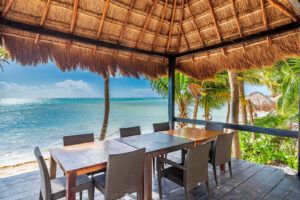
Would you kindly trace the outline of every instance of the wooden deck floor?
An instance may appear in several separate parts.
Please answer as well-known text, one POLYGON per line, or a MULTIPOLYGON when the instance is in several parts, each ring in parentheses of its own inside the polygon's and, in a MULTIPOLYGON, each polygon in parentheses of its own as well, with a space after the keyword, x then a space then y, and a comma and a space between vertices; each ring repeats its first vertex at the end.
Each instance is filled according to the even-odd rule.
MULTIPOLYGON (((233 179, 230 178, 228 171, 222 172, 218 171, 218 178, 220 186, 218 190, 215 184, 211 167, 210 166, 209 173, 210 185, 213 199, 241 199, 245 200, 250 199, 254 200, 259 199, 269 200, 274 199, 300 199, 300 179, 296 176, 285 175, 282 170, 266 166, 248 162, 241 160, 232 159, 233 173, 233 179)), ((0 200, 15 200, 19 199, 26 200, 31 200, 38 199, 39 187, 39 172, 37 171, 32 172, 0 179, 0 200)), ((183 188, 169 181, 164 179, 162 184, 163 188, 163 199, 178 200, 184 200, 185 198, 183 188)), ((206 188, 204 184, 195 189, 191 193, 191 198, 197 200, 208 199, 206 188)), ((158 199, 157 179, 153 176, 153 198, 158 199)), ((173 153, 168 155, 168 158, 175 160, 179 160, 179 153, 173 153)), ((96 192, 95 199, 104 199, 102 195, 98 192, 96 192)), ((122 199, 135 199, 135 195, 133 194, 125 197, 122 199)), ((87 194, 84 192, 84 199, 87 199, 87 194)), ((58 172, 58 176, 63 174, 58 172)))

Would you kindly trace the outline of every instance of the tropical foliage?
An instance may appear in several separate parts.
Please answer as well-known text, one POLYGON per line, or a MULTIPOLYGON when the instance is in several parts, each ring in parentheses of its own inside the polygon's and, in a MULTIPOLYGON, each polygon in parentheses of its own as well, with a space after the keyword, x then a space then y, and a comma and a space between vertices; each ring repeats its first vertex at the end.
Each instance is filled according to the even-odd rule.
POLYGON ((0 67, 3 71, 3 65, 4 63, 8 63, 8 54, 1 46, 0 48, 0 67))

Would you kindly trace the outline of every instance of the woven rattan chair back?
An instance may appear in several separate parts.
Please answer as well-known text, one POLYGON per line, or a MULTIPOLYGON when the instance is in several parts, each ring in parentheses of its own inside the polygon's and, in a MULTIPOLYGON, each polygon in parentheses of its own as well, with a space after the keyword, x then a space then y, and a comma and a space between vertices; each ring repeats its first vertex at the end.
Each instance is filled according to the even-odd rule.
POLYGON ((164 122, 160 123, 154 123, 153 126, 153 131, 156 132, 170 130, 170 126, 168 122, 164 122))
POLYGON ((233 133, 228 133, 230 134, 226 134, 217 136, 214 146, 213 155, 213 163, 214 161, 216 166, 231 161, 231 152, 233 136, 233 133))
POLYGON ((184 171, 184 184, 188 190, 188 191, 196 187, 197 187, 198 183, 202 182, 206 182, 208 179, 208 166, 209 152, 210 144, 208 143, 206 144, 201 144, 196 147, 188 149, 188 151, 186 159, 184 165, 186 167, 186 171, 184 171))
POLYGON ((92 133, 90 133, 88 134, 73 135, 65 136, 63 138, 63 145, 66 146, 85 143, 92 142, 94 142, 94 134, 92 133))
POLYGON ((105 200, 113 200, 118 199, 122 197, 126 194, 128 194, 139 191, 140 193, 143 189, 142 185, 143 181, 143 173, 145 154, 145 149, 136 150, 136 151, 120 154, 114 155, 110 155, 108 160, 107 169, 105 180, 105 200))
POLYGON ((46 164, 42 155, 38 147, 35 147, 34 152, 36 158, 38 162, 40 174, 40 178, 41 180, 40 185, 40 189, 43 199, 44 200, 51 200, 51 186, 49 174, 46 164))
POLYGON ((207 130, 219 132, 223 132, 224 131, 224 127, 222 125, 218 125, 210 123, 206 123, 205 126, 205 130, 207 130))
POLYGON ((121 128, 120 129, 120 137, 127 137, 137 135, 141 135, 141 131, 140 126, 134 126, 136 127, 121 128))

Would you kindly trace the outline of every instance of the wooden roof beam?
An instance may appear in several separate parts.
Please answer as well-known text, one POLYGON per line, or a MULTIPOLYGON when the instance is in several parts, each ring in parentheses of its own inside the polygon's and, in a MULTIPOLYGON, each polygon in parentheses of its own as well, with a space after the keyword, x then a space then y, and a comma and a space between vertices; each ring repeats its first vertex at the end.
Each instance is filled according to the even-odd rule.
MULTIPOLYGON (((219 41, 221 42, 223 41, 220 33, 218 25, 216 19, 214 11, 211 3, 210 0, 207 0, 207 4, 208 3, 211 15, 214 25, 219 41)), ((225 57, 226 55, 226 53, 224 48, 222 48, 222 50, 225 57)))
POLYGON ((172 33, 174 20, 175 16, 176 6, 177 0, 174 0, 172 15, 170 26, 169 31, 167 43, 166 52, 169 52, 170 42, 171 37, 172 33))
POLYGON ((190 6, 187 0, 187 6, 189 10, 194 24, 199 35, 200 41, 201 42, 203 46, 205 46, 204 42, 202 38, 201 34, 196 22, 195 18, 193 14, 190 6))
MULTIPOLYGON (((150 11, 148 15, 145 23, 139 37, 138 41, 136 45, 136 48, 139 48, 139 46, 143 38, 143 36, 145 32, 149 22, 151 16, 153 12, 158 0, 155 0, 150 11)), ((132 59, 134 58, 135 54, 132 54, 132 59)))
MULTIPOLYGON (((168 0, 165 0, 164 8, 162 14, 161 20, 156 33, 152 49, 154 51, 156 49, 158 38, 160 31, 161 28, 164 21, 166 10, 168 4, 168 0)), ((152 59, 152 56, 150 56, 149 61, 149 63, 152 59)))
MULTIPOLYGON (((129 17, 133 8, 135 1, 136 0, 132 0, 130 6, 130 7, 127 13, 123 26, 121 30, 121 32, 119 38, 119 44, 120 44, 124 37, 125 29, 127 25, 129 17)), ((116 56, 118 52, 118 51, 117 49, 114 53, 114 56, 116 56)))
MULTIPOLYGON (((233 12, 235 21, 236 21, 236 23, 240 37, 241 39, 243 36, 243 35, 239 21, 237 15, 235 5, 235 1, 233 0, 231 0, 233 12)), ((247 52, 246 51, 244 44, 242 43, 243 52, 247 52)))
POLYGON ((101 34, 105 18, 107 10, 109 4, 109 0, 106 0, 104 6, 100 21, 99 27, 98 30, 96 37, 96 39, 99 39, 101 34))
POLYGON ((184 0, 182 0, 181 14, 179 24, 179 31, 177 45, 178 53, 179 51, 181 40, 181 34, 182 34, 181 30, 183 18, 184 12, 184 0))
POLYGON ((5 6, 2 12, 1 17, 4 18, 5 18, 5 17, 12 5, 14 1, 15 0, 8 0, 8 1, 5 6))
MULTIPOLYGON (((264 0, 260 0, 262 15, 264 25, 267 31, 269 28, 269 26, 266 13, 266 9, 264 4, 264 0)), ((268 45, 271 46, 271 38, 267 36, 266 38, 267 40, 268 45)))
POLYGON ((287 16, 291 18, 294 22, 298 21, 297 17, 292 13, 289 11, 284 7, 280 4, 276 2, 273 0, 268 0, 271 4, 282 12, 287 16))
POLYGON ((45 8, 41 19, 40 26, 44 26, 43 25, 48 14, 48 13, 50 6, 51 0, 48 0, 45 8))
POLYGON ((219 29, 216 19, 212 5, 210 1, 211 0, 207 0, 207 4, 208 3, 211 15, 214 25, 214 27, 215 27, 218 38, 220 41, 221 43, 222 41, 222 39, 219 29))
POLYGON ((71 23, 70 29, 70 33, 73 33, 75 25, 77 13, 78 6, 79 0, 74 0, 74 4, 71 23))

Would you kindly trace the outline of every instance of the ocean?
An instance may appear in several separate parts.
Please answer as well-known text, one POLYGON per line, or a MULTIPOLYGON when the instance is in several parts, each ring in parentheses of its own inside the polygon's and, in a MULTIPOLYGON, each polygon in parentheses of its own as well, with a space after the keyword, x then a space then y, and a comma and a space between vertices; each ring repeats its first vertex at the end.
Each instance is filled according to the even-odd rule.
MULTIPOLYGON (((0 167, 16 165, 22 163, 34 161, 33 150, 35 146, 39 146, 47 158, 49 148, 62 146, 62 136, 67 135, 89 133, 95 133, 95 139, 99 139, 104 113, 104 99, 80 99, 76 98, 72 99, 24 99, 0 98, 0 115, 1 119, 0 124, 0 167)), ((147 133, 152 132, 152 124, 158 122, 163 122, 168 120, 167 105, 167 99, 157 98, 141 98, 129 99, 122 98, 118 99, 111 99, 110 112, 107 134, 107 138, 115 138, 119 137, 119 127, 141 126, 142 133, 147 133)), ((225 122, 226 112, 226 105, 223 109, 212 111, 213 121, 225 122)), ((198 115, 198 119, 203 119, 203 110, 199 109, 198 115)), ((191 117, 193 110, 192 105, 189 109, 191 117)))

